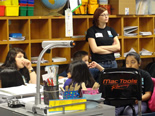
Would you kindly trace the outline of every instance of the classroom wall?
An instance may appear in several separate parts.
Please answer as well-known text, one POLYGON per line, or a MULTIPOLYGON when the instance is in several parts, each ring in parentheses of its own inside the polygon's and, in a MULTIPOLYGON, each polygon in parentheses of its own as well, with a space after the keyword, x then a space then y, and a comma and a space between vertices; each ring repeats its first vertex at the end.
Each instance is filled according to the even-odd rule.
MULTIPOLYGON (((41 0, 35 0, 34 15, 37 16, 54 15, 52 13, 56 10, 52 10, 45 7, 41 2, 41 0)), ((143 70, 146 66, 148 64, 153 61, 154 61, 154 58, 148 58, 146 59, 142 59, 142 63, 141 67, 143 70)), ((123 67, 125 62, 123 61, 125 60, 118 60, 117 63, 118 63, 118 67, 123 67)), ((64 68, 65 70, 65 66, 63 65, 61 66, 60 67, 60 71, 58 72, 62 72, 63 70, 64 68)), ((61 14, 63 14, 64 10, 65 8, 66 10, 66 6, 61 10, 58 12, 61 14)))

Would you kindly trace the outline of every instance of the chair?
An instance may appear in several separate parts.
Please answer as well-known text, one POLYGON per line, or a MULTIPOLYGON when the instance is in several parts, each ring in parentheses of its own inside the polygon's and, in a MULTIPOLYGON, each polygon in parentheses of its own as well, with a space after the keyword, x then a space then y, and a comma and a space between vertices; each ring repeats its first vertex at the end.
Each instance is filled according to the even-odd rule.
MULTIPOLYGON (((113 69, 107 69, 103 72, 102 73, 100 77, 100 87, 99 91, 102 93, 102 97, 111 105, 116 106, 114 107, 129 106, 127 105, 132 106, 135 102, 135 100, 138 100, 138 112, 139 116, 141 116, 141 92, 141 78, 139 74, 139 71, 135 69, 131 68, 115 68, 113 69)), ((134 115, 135 115, 134 109, 133 111, 134 115)))
POLYGON ((11 87, 17 86, 24 85, 24 82, 22 76, 19 72, 20 71, 18 71, 14 69, 7 68, 5 69, 0 69, 0 77, 2 88, 11 87))

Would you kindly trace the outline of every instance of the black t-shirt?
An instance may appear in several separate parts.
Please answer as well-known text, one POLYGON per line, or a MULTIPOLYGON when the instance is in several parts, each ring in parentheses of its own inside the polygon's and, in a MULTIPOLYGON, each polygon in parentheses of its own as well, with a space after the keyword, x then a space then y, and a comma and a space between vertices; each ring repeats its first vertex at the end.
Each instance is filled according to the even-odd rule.
POLYGON ((141 75, 142 83, 142 93, 145 94, 145 92, 150 91, 152 92, 153 90, 153 82, 151 78, 151 76, 148 72, 141 69, 139 69, 140 75, 141 75))
MULTIPOLYGON (((94 38, 96 42, 97 46, 99 46, 112 45, 114 40, 113 40, 117 35, 116 31, 112 28, 107 26, 103 29, 99 28, 95 26, 90 27, 87 31, 86 40, 87 42, 88 40, 88 38, 94 38)), ((98 63, 106 61, 113 60, 111 61, 115 60, 114 53, 108 54, 99 54, 93 53, 91 50, 91 54, 92 60, 98 62, 98 63)))

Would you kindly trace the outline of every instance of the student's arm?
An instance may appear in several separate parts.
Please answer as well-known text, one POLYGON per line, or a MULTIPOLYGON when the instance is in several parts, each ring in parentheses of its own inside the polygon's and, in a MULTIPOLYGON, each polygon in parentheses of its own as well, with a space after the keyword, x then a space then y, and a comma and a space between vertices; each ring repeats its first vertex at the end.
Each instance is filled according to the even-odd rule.
POLYGON ((104 71, 104 68, 99 64, 94 61, 92 62, 87 66, 90 68, 96 68, 100 70, 100 71, 104 71))
POLYGON ((93 53, 102 54, 109 54, 113 52, 110 51, 102 48, 102 46, 97 46, 96 42, 94 38, 88 38, 89 45, 93 53))
POLYGON ((148 91, 147 93, 146 91, 144 95, 142 95, 142 101, 146 101, 150 99, 152 92, 148 91))
POLYGON ((88 41, 91 49, 93 53, 102 54, 108 54, 119 51, 120 49, 120 43, 117 36, 114 38, 114 41, 112 45, 101 46, 97 46, 96 42, 94 38, 89 38, 88 41))
POLYGON ((30 76, 30 80, 29 83, 34 84, 36 84, 36 74, 31 65, 31 63, 28 59, 24 59, 24 65, 29 71, 30 76), (32 72, 32 70, 33 70, 33 71, 32 72))
POLYGON ((29 83, 34 84, 36 84, 36 79, 37 77, 35 71, 31 72, 33 71, 30 71, 34 69, 32 67, 29 71, 30 76, 30 80, 29 83))
POLYGON ((120 43, 117 36, 114 38, 114 41, 112 45, 110 46, 102 46, 100 47, 106 50, 113 51, 111 52, 116 52, 120 50, 120 43))

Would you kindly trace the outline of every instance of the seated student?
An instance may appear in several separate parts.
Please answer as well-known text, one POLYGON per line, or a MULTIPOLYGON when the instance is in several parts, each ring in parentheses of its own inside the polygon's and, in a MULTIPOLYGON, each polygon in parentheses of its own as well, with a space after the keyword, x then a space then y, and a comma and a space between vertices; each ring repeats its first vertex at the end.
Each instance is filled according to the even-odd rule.
MULTIPOLYGON (((147 108, 148 108, 147 103, 151 96, 153 89, 153 83, 151 77, 149 73, 141 69, 139 69, 139 67, 141 64, 141 62, 140 55, 135 52, 132 52, 128 54, 127 55, 125 59, 126 67, 129 68, 134 68, 139 70, 142 80, 142 108, 141 106, 142 113, 146 112, 147 108)), ((115 115, 118 116, 122 111, 123 111, 123 116, 124 115, 132 116, 133 112, 131 108, 132 107, 127 106, 126 108, 122 107, 120 107, 116 108, 116 110, 115 115), (124 110, 125 111, 122 110, 124 109, 124 110)), ((135 112, 137 115, 138 111, 138 102, 136 99, 134 107, 135 108, 135 112)))
MULTIPOLYGON (((90 71, 95 80, 97 80, 98 76, 97 78, 99 72, 101 72, 98 70, 102 70, 105 69, 97 64, 97 66, 96 66, 96 62, 93 61, 91 65, 90 66, 88 59, 89 61, 88 53, 85 51, 78 51, 74 53, 73 57, 73 61, 77 60, 81 60, 85 62, 89 68, 90 71), (92 67, 92 65, 95 65, 95 66, 92 67)), ((67 77, 68 68, 60 74, 59 75, 59 79, 62 78, 67 77)))
MULTIPOLYGON (((85 62, 86 64, 90 63, 88 61, 89 57, 88 59, 88 53, 85 51, 78 51, 74 53, 73 56, 73 61, 76 60, 81 60, 85 62)), ((59 75, 59 79, 66 77, 67 77, 67 74, 69 66, 67 66, 66 70, 65 70, 61 73, 59 75)))
POLYGON ((26 81, 26 83, 30 83, 35 84, 36 82, 36 74, 31 65, 31 63, 27 58, 25 53, 22 49, 18 48, 11 48, 8 53, 6 59, 4 63, 0 68, 0 77, 1 81, 0 86, 4 88, 9 87, 18 86, 24 84, 26 81))
POLYGON ((88 88, 92 88, 95 82, 95 81, 92 76, 87 65, 86 64, 86 63, 80 60, 76 60, 72 62, 71 62, 69 66, 69 70, 68 77, 69 77, 66 81, 64 85, 64 89, 66 86, 69 86, 73 84, 74 85, 76 83, 78 83, 78 85, 81 85, 82 82, 84 82, 86 87, 88 88))

